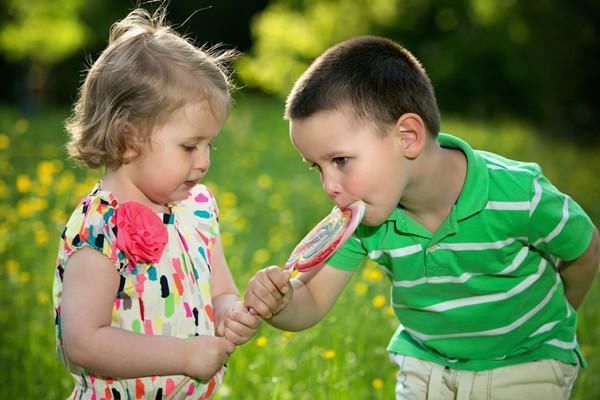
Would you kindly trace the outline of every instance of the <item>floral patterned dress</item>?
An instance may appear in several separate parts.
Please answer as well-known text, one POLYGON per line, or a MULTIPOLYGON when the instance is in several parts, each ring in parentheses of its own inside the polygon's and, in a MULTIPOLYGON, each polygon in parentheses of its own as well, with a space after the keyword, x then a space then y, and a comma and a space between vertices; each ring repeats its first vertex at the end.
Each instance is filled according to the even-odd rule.
POLYGON ((114 380, 108 377, 98 376, 70 362, 64 351, 61 333, 61 308, 64 270, 69 256, 84 246, 96 249, 110 259, 120 275, 120 286, 114 300, 112 326, 147 335, 161 335, 185 338, 197 335, 214 335, 214 328, 210 281, 211 271, 211 250, 218 234, 217 208, 215 199, 204 185, 197 185, 190 192, 188 198, 174 205, 169 213, 157 214, 140 204, 124 213, 131 202, 120 204, 110 192, 101 190, 98 183, 93 191, 81 201, 69 220, 61 238, 55 275, 53 295, 55 316, 57 350, 77 384, 69 399, 160 399, 164 398, 187 399, 210 399, 222 384, 225 367, 206 384, 184 376, 156 376, 133 379, 114 380), (162 244, 156 230, 166 232, 162 244), (135 246, 141 241, 145 241, 143 246, 135 246))

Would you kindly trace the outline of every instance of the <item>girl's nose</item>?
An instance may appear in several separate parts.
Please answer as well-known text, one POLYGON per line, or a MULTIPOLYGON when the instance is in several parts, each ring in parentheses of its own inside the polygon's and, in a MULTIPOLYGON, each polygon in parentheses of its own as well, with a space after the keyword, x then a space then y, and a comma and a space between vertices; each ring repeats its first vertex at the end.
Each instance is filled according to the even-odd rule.
POLYGON ((198 169, 199 170, 204 174, 207 172, 211 164, 210 159, 210 151, 208 148, 205 152, 201 152, 196 159, 194 165, 194 169, 198 169))

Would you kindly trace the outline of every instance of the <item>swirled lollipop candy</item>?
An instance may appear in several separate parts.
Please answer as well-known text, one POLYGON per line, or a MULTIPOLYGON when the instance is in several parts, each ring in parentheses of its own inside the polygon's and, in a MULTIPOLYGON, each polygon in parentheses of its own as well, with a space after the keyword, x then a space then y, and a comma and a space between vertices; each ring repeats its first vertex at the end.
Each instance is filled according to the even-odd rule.
POLYGON ((294 268, 301 272, 309 270, 321 264, 331 256, 353 233, 364 216, 365 204, 359 200, 342 209, 335 207, 332 212, 319 222, 299 243, 293 250, 284 267, 286 269, 290 269, 294 268))

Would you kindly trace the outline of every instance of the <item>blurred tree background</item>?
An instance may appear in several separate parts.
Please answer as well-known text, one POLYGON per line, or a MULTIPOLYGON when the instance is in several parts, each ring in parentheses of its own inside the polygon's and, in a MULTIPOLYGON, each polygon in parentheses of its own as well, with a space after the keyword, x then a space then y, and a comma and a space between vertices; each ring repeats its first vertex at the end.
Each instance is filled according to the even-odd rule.
MULTIPOLYGON (((599 100, 595 89, 598 85, 600 2, 589 0, 436 0, 169 0, 168 22, 197 43, 237 48, 245 54, 234 64, 237 84, 236 105, 216 143, 211 169, 205 180, 219 201, 222 237, 229 265, 241 291, 257 269, 284 261, 297 241, 332 207, 328 198, 321 192, 318 174, 308 172, 287 138, 287 123, 282 119, 283 101, 296 78, 326 48, 353 35, 368 34, 388 36, 408 48, 425 66, 436 89, 442 113, 442 129, 465 139, 474 146, 516 159, 538 162, 552 182, 579 202, 598 225, 600 214, 599 100)), ((152 11, 161 5, 160 1, 122 0, 0 0, 0 307, 0 399, 64 399, 74 384, 55 353, 51 290, 59 235, 74 206, 98 179, 97 171, 89 173, 66 159, 64 122, 83 76, 82 70, 95 60, 106 45, 109 26, 139 4, 152 11)), ((398 323, 389 306, 389 285, 375 265, 367 263, 323 322, 309 330, 298 333, 281 332, 264 324, 256 338, 236 352, 219 399, 333 400, 393 398, 396 369, 387 360, 385 345, 398 323)), ((588 367, 580 372, 573 400, 600 398, 600 317, 596 305, 600 300, 600 279, 596 279, 593 289, 578 313, 578 336, 588 367)))
MULTIPOLYGON (((170 20, 198 42, 223 43, 247 53, 237 64, 239 79, 243 85, 285 97, 293 82, 313 59, 329 46, 348 37, 360 34, 382 35, 394 39, 412 51, 424 64, 434 84, 442 111, 478 119, 511 117, 531 123, 548 135, 581 141, 597 140, 600 123, 600 100, 594 89, 600 82, 600 60, 598 22, 600 18, 600 3, 593 0, 577 0, 567 3, 556 0, 437 0, 248 0, 191 1, 172 0, 168 6, 170 20)), ((75 0, 4 0, 0 6, 0 71, 4 83, 0 89, 0 102, 17 103, 24 111, 33 112, 40 106, 70 104, 75 95, 85 57, 94 59, 106 44, 107 26, 123 15, 137 3, 118 0, 93 1, 75 0)), ((158 2, 147 2, 146 7, 156 7, 158 2)))

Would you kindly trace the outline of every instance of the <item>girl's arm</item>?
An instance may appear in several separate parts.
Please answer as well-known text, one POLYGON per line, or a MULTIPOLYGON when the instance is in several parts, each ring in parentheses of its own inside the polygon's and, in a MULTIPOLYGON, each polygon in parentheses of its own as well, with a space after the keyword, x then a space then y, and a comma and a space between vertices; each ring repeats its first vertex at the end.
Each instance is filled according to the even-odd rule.
POLYGON ((261 320, 258 316, 250 314, 241 301, 240 296, 225 258, 222 243, 219 235, 212 250, 212 255, 211 259, 212 271, 211 278, 212 282, 212 297, 216 334, 225 337, 232 342, 237 345, 243 344, 252 338, 256 332, 260 324, 261 320))
POLYGON ((182 374, 207 380, 215 374, 227 360, 230 353, 234 351, 234 346, 227 339, 210 336, 199 336, 187 339, 164 336, 153 336, 135 333, 111 326, 113 304, 119 287, 120 277, 109 259, 97 251, 89 248, 82 248, 70 257, 64 272, 61 317, 62 336, 66 354, 72 362, 98 375, 120 378, 129 378, 156 375, 169 375, 182 374))
POLYGON ((258 272, 250 281, 245 297, 245 305, 253 309, 270 324, 278 328, 293 331, 303 330, 312 326, 319 322, 333 306, 341 293, 353 276, 353 272, 340 270, 325 264, 324 266, 314 270, 301 273, 289 282, 291 289, 287 286, 289 273, 277 267, 269 267, 258 272))
POLYGON ((592 284, 594 278, 597 272, 600 261, 600 238, 597 230, 594 229, 591 242, 587 249, 581 256, 574 260, 569 262, 561 262, 558 267, 565 289, 565 294, 570 304, 576 309, 581 305, 592 284))

